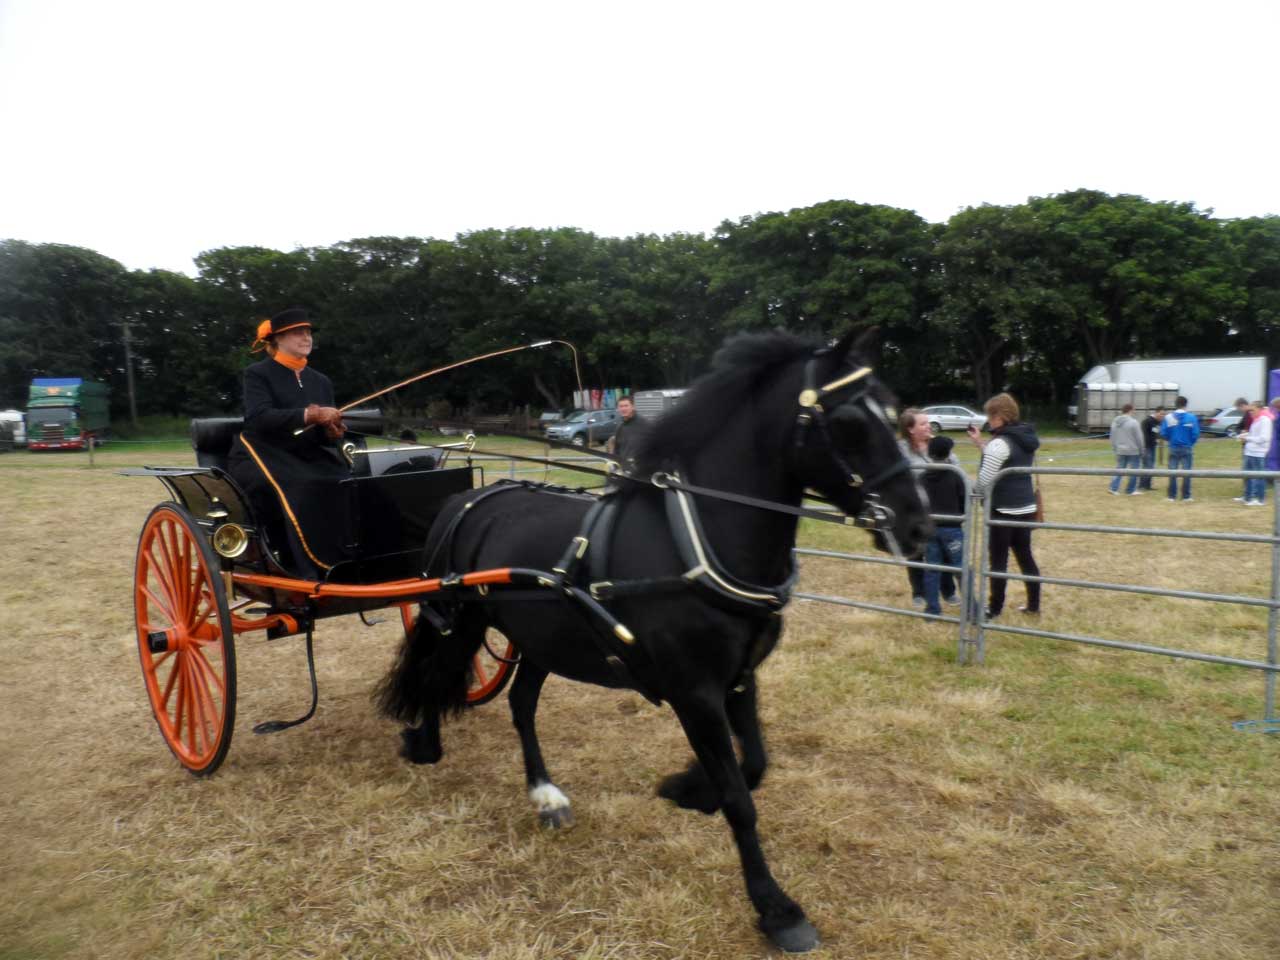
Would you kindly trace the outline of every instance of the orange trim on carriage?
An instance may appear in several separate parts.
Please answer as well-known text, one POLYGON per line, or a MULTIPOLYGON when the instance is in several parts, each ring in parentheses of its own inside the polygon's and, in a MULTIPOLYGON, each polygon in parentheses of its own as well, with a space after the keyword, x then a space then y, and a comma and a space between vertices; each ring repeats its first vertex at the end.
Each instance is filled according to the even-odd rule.
MULTIPOLYGON (((349 584, 337 584, 260 574, 235 572, 231 576, 235 582, 320 597, 373 598, 397 599, 437 592, 441 589, 442 578, 397 580, 371 585, 349 584)), ((511 568, 497 568, 465 574, 459 579, 464 587, 511 583, 511 568)))

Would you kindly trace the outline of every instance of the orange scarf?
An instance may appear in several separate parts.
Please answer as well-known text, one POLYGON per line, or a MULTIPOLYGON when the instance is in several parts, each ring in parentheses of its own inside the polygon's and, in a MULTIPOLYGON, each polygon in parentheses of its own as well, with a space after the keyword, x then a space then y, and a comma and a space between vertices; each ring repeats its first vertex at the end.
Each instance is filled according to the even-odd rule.
POLYGON ((294 357, 286 355, 281 351, 277 350, 272 359, 298 374, 307 366, 307 358, 303 357, 294 357))

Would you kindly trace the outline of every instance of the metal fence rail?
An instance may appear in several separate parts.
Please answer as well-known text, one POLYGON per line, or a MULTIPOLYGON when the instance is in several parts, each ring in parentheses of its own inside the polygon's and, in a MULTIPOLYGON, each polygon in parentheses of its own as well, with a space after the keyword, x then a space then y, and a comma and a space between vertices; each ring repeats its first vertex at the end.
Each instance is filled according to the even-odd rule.
MULTIPOLYGON (((952 572, 961 586, 961 605, 956 615, 935 615, 916 610, 822 594, 796 593, 797 598, 957 625, 957 658, 960 663, 985 661, 986 634, 992 632, 1051 639, 1140 653, 1253 669, 1264 674, 1264 719, 1237 723, 1237 728, 1257 728, 1280 733, 1280 720, 1276 714, 1276 677, 1280 670, 1277 625, 1280 620, 1280 497, 1272 497, 1273 518, 1271 535, 1160 528, 1014 520, 993 516, 990 499, 975 491, 966 474, 952 464, 913 466, 913 471, 948 470, 959 473, 965 482, 970 507, 962 525, 965 534, 966 560, 961 568, 890 557, 797 547, 795 554, 856 562, 952 572), (1217 541, 1268 545, 1271 563, 1269 596, 1262 597, 1162 588, 1137 584, 993 571, 989 564, 989 540, 992 527, 1217 541), (987 594, 988 581, 996 579, 1224 604, 1267 609, 1266 660, 1223 656, 1199 651, 1007 624, 986 618, 985 605, 977 602, 987 594)), ((1209 479, 1280 479, 1280 472, 1248 472, 1241 470, 1195 470, 1034 467, 1005 467, 1000 476, 1017 474, 1092 477, 1135 477, 1209 479)))

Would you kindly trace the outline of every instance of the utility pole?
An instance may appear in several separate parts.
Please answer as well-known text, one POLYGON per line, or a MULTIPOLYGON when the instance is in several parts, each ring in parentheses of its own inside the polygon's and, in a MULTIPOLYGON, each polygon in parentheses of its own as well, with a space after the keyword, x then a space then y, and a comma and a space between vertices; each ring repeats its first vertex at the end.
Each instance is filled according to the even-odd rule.
POLYGON ((130 325, 128 319, 122 320, 127 388, 131 424, 135 429, 138 427, 133 366, 131 348, 130 325))

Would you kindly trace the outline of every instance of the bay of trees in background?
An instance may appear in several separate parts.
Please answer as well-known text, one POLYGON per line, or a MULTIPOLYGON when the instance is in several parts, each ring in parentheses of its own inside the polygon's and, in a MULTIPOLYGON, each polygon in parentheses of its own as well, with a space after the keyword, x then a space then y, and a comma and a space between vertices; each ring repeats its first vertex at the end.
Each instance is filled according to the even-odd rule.
MULTIPOLYGON (((257 320, 290 305, 306 306, 317 325, 315 364, 335 381, 340 403, 437 365, 508 346, 550 338, 568 339, 580 349, 586 385, 646 388, 686 385, 704 370, 715 347, 732 332, 779 327, 825 339, 865 326, 879 328, 879 371, 905 402, 976 402, 1007 388, 1046 416, 1059 419, 1078 375, 1094 364, 1125 357, 1257 354, 1280 359, 1280 216, 1219 220, 1190 204, 1080 190, 1012 205, 967 208, 943 224, 930 224, 909 210, 839 200, 725 222, 711 235, 601 237, 575 228, 482 230, 453 238, 373 237, 288 252, 256 247, 221 248, 198 255, 196 277, 161 270, 133 271, 94 251, 67 245, 0 240, 0 407, 25 407, 27 385, 34 376, 81 376, 111 383, 115 417, 127 417, 126 332, 132 357, 139 415, 195 416, 239 411, 241 377, 257 320)), ((391 401, 404 410, 503 411, 519 406, 552 409, 566 405, 574 384, 568 354, 532 350, 431 379, 391 401)))

